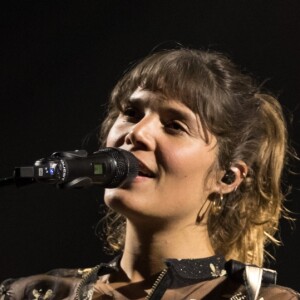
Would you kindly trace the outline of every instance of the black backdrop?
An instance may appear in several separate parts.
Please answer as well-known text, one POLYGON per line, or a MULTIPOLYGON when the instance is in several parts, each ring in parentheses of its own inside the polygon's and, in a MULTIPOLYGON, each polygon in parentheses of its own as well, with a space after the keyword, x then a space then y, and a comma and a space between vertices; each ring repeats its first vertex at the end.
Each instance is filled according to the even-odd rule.
MULTIPOLYGON (((0 88, 1 98, 0 120, 1 136, 0 159, 0 177, 10 176, 15 166, 29 165, 39 158, 50 155, 54 151, 84 148, 92 151, 97 149, 97 129, 105 110, 104 104, 112 87, 131 62, 146 55, 155 47, 165 48, 180 43, 186 46, 210 48, 226 52, 240 65, 262 81, 268 79, 266 86, 277 94, 286 111, 294 113, 294 122, 290 132, 296 148, 299 141, 299 38, 300 2, 288 0, 277 1, 273 0, 258 1, 252 0, 186 1, 176 5, 176 1, 116 1, 112 0, 84 1, 11 1, 1 4, 1 49, 0 88)), ((0 279, 44 272, 55 267, 66 267, 93 266, 105 258, 101 243, 94 234, 94 228, 99 216, 99 206, 102 202, 103 190, 95 188, 87 190, 58 190, 51 186, 36 185, 19 189, 12 187, 0 188, 0 279)), ((289 222, 281 222, 282 238, 285 245, 274 252, 278 260, 269 266, 279 269, 279 283, 299 289, 298 278, 300 241, 299 221, 295 221, 296 229, 291 231, 289 222)), ((287 205, 293 212, 300 212, 299 192, 294 188, 287 205)), ((299 177, 289 178, 295 187, 300 187, 299 177)))

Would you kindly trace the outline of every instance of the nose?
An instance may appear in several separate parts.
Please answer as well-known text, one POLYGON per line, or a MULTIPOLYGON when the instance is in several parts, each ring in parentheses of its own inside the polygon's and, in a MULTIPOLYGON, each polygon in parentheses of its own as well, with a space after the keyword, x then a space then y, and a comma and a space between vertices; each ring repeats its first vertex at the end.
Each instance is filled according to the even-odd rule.
POLYGON ((146 115, 138 122, 134 124, 134 125, 128 133, 125 138, 125 143, 128 145, 132 145, 136 148, 141 148, 145 150, 154 150, 155 148, 156 143, 156 139, 155 137, 158 131, 159 127, 159 121, 157 116, 153 115, 146 115))

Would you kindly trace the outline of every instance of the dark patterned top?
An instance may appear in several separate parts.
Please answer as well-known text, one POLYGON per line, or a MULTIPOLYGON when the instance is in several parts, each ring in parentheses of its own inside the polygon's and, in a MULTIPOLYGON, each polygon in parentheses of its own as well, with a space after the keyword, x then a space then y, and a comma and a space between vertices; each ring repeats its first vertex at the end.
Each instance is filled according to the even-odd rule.
MULTIPOLYGON (((209 258, 199 259, 168 259, 166 262, 166 269, 162 271, 149 294, 146 293, 137 300, 143 299, 160 300, 172 300, 225 299, 237 300, 248 299, 254 299, 247 289, 245 282, 245 265, 241 263, 233 261, 225 262, 224 258, 220 256, 214 256, 209 258)), ((0 300, 91 300, 118 299, 122 300, 129 299, 119 290, 112 289, 107 279, 111 273, 118 271, 119 259, 115 259, 111 263, 98 265, 94 268, 82 269, 59 269, 53 270, 45 274, 15 279, 9 279, 3 282, 0 286, 0 300)), ((264 269, 262 279, 263 284, 259 295, 258 300, 285 300, 300 299, 299 294, 290 289, 278 286, 274 284, 276 278, 275 273, 264 269)))

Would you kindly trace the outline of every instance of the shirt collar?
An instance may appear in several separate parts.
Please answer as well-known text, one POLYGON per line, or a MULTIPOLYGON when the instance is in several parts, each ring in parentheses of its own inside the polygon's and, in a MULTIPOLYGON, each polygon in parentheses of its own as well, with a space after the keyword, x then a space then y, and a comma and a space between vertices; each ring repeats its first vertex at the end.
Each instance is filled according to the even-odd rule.
MULTIPOLYGON (((224 266, 226 261, 223 256, 211 256, 211 257, 196 259, 166 259, 165 263, 168 268, 172 273, 176 274, 183 279, 190 280, 206 280, 222 276, 226 274, 224 266)), ((103 264, 98 273, 98 276, 106 273, 111 273, 118 270, 119 265, 121 257, 122 256, 118 256, 111 261, 111 262, 107 264, 103 264)))
POLYGON ((166 260, 166 264, 171 271, 179 276, 184 279, 195 280, 206 280, 222 276, 226 274, 224 266, 226 261, 223 256, 212 256, 207 258, 195 259, 170 259, 166 260))

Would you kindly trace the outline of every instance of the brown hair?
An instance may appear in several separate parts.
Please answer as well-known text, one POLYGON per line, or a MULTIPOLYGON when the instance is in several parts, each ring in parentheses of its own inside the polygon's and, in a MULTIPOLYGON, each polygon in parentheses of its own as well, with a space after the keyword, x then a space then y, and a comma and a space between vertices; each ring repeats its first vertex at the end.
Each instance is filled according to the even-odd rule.
MULTIPOLYGON (((217 52, 185 49, 177 49, 155 53, 146 58, 125 74, 112 91, 108 109, 108 114, 102 125, 101 140, 104 144, 108 133, 118 115, 122 104, 139 87, 156 92, 160 92, 168 98, 178 99, 200 116, 203 127, 217 138, 218 146, 218 159, 217 166, 219 170, 228 170, 231 165, 238 161, 244 161, 250 169, 247 176, 236 191, 225 195, 221 210, 216 211, 210 210, 208 218, 208 229, 211 241, 216 253, 222 254, 228 259, 235 259, 248 263, 262 265, 263 261, 265 244, 269 241, 277 242, 274 235, 278 227, 278 221, 282 210, 283 195, 281 191, 281 175, 284 164, 286 149, 286 127, 280 104, 271 95, 261 92, 259 87, 251 77, 240 72, 236 66, 225 56, 217 52)), ((113 250, 119 250, 123 248, 125 229, 125 221, 123 216, 110 211, 108 215, 107 239, 113 250)))

